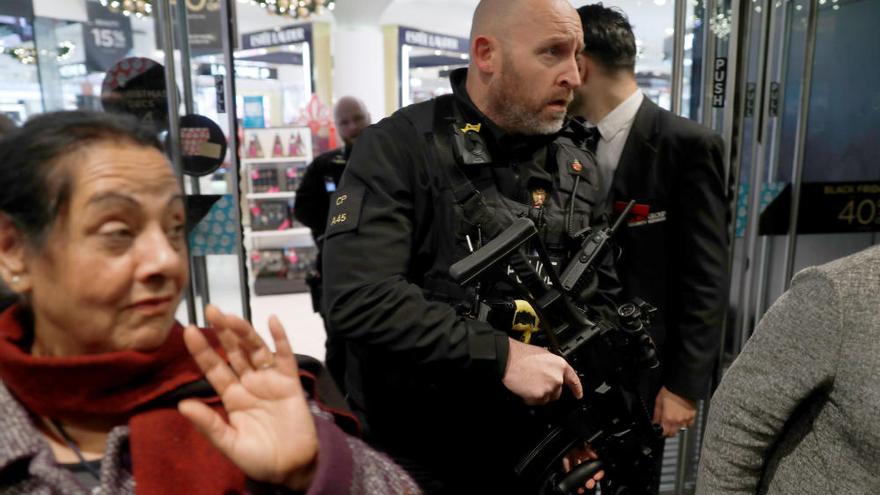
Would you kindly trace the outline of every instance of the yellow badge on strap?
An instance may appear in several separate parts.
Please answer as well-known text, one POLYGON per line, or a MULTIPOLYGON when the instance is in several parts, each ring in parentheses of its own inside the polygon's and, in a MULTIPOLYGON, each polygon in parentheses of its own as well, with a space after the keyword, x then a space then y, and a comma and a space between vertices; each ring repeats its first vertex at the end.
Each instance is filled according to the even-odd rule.
POLYGON ((539 331, 539 319, 534 309, 528 301, 522 300, 515 300, 515 310, 511 327, 513 331, 521 332, 523 335, 521 339, 523 343, 529 343, 532 333, 539 331))
POLYGON ((471 132, 471 131, 479 133, 481 129, 481 123, 475 124, 473 124, 467 123, 464 128, 461 129, 461 132, 464 133, 471 132))

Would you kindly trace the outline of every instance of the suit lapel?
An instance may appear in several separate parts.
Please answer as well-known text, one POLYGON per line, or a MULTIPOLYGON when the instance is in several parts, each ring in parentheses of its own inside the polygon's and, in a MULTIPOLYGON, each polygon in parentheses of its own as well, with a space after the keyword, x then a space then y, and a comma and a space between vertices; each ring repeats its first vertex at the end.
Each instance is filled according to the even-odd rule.
POLYGON ((643 189, 644 180, 649 176, 648 172, 654 165, 657 152, 657 139, 659 135, 659 123, 660 110, 658 106, 645 96, 640 106, 632 125, 614 175, 611 193, 614 201, 634 199, 633 195, 638 193, 635 189, 643 189))

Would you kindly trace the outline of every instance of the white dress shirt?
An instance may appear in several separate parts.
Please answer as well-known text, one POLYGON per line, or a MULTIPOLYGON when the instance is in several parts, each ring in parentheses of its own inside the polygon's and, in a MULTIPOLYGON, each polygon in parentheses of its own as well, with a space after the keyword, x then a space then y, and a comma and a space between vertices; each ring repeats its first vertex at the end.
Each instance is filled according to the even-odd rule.
POLYGON ((640 89, 636 89, 636 91, 609 113, 595 125, 598 129, 601 137, 597 144, 596 156, 602 180, 604 198, 606 198, 606 203, 610 201, 609 196, 616 170, 635 117, 644 97, 640 89))

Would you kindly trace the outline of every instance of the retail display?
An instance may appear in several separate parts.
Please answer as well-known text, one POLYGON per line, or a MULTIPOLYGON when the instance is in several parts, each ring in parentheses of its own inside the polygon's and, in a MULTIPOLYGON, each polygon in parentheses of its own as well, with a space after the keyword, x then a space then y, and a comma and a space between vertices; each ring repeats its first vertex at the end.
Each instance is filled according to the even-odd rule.
POLYGON ((255 292, 259 295, 265 295, 296 292, 303 292, 308 289, 305 281, 307 273, 315 261, 317 254, 317 249, 312 246, 308 247, 267 249, 256 250, 251 256, 251 263, 255 277, 255 292))
POLYGON ((245 128, 243 139, 244 147, 243 160, 246 194, 246 206, 249 213, 250 226, 246 230, 246 243, 251 254, 250 259, 252 272, 254 276, 254 292, 258 295, 274 294, 306 291, 305 274, 313 261, 315 250, 310 230, 296 221, 293 216, 293 208, 296 190, 307 166, 312 161, 311 132, 308 127, 285 127, 281 128, 245 128))
POLYGON ((278 200, 268 199, 262 200, 255 200, 250 208, 251 218, 251 226, 254 231, 265 231, 270 230, 283 231, 291 228, 291 207, 287 200, 282 199, 278 200))

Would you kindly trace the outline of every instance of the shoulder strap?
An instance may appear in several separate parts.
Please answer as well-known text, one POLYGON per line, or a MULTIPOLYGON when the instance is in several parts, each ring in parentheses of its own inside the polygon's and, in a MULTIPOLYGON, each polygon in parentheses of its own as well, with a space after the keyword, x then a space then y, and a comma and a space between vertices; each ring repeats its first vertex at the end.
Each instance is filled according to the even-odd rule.
POLYGON ((441 168, 452 190, 455 201, 462 209, 465 218, 470 224, 479 225, 488 238, 495 238, 503 229, 495 216, 487 206, 480 191, 474 186, 462 169, 461 154, 456 152, 455 147, 456 128, 465 128, 465 123, 452 95, 443 95, 435 99, 435 108, 432 128, 424 133, 428 145, 433 151, 436 165, 441 168))

